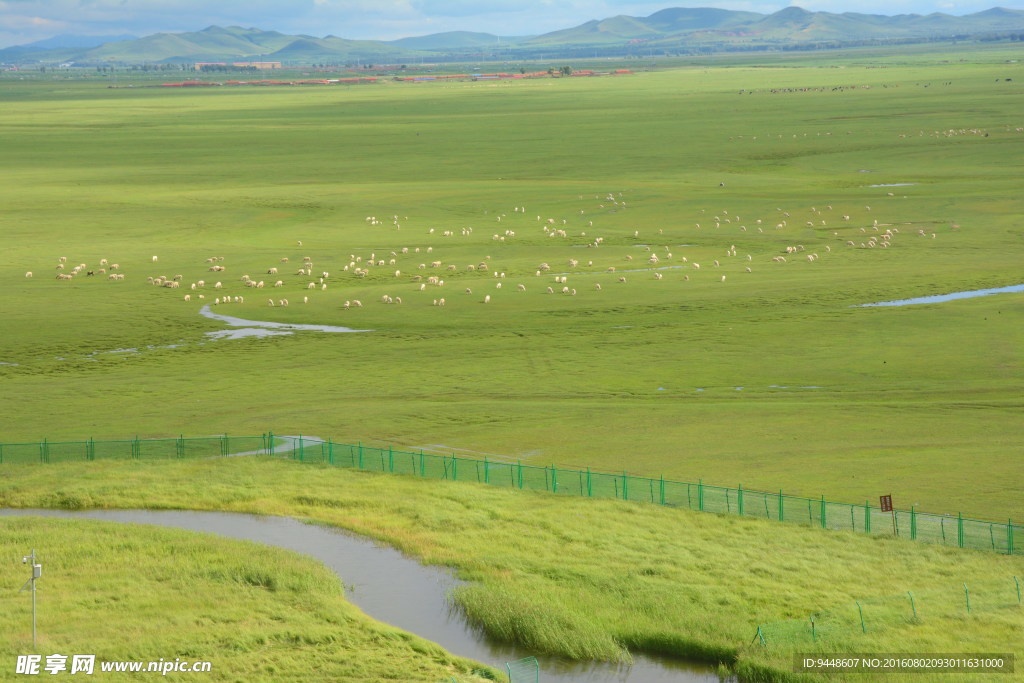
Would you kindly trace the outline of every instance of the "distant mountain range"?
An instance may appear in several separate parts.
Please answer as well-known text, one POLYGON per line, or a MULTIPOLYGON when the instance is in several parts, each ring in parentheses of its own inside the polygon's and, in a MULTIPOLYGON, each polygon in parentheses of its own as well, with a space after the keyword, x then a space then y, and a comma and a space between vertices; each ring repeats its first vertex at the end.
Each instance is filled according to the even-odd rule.
POLYGON ((1024 11, 998 7, 959 17, 940 13, 887 16, 855 13, 810 12, 793 5, 773 14, 705 8, 667 8, 643 18, 621 15, 535 36, 497 36, 489 34, 459 31, 388 41, 351 40, 333 36, 290 35, 251 28, 211 26, 198 32, 156 34, 144 37, 120 36, 97 37, 65 36, 0 50, 0 63, 54 63, 99 64, 184 63, 200 61, 279 61, 286 65, 357 63, 392 63, 426 61, 548 58, 672 54, 689 54, 719 50, 812 49, 867 44, 994 37, 1024 40, 1024 11))

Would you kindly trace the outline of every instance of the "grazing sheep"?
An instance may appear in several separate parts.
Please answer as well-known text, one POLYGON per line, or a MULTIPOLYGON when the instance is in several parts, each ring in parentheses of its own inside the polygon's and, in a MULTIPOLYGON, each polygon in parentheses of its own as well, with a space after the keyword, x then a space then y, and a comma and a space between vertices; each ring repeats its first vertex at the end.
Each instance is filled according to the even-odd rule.
POLYGON ((189 294, 185 294, 184 297, 184 301, 188 302, 191 301, 191 295, 189 294))
POLYGON ((517 286, 517 290, 521 292, 525 292, 527 290, 526 289, 525 285, 521 284, 520 284, 518 285, 517 286))
POLYGON ((33 275, 32 271, 29 271, 25 273, 25 277, 28 278, 32 278, 33 276, 33 275))
POLYGON ((618 279, 619 284, 620 283, 624 283, 626 282, 626 278, 624 276, 620 276, 618 279))
POLYGON ((158 257, 155 255, 153 256, 152 257, 152 262, 156 262, 158 261, 158 257))
POLYGON ((600 283, 595 283, 595 288, 597 291, 601 291, 602 289, 602 287, 600 283))
POLYGON ((483 302, 485 303, 489 303, 491 299, 490 295, 486 295, 484 298, 483 302))

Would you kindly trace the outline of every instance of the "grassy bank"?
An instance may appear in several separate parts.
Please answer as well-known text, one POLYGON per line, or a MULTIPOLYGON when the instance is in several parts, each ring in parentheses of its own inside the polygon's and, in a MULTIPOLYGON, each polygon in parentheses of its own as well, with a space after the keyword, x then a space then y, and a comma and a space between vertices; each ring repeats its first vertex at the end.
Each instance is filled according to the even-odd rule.
MULTIPOLYGON (((22 555, 37 547, 45 570, 38 587, 38 647, 32 646, 29 594, 8 591, 1 597, 0 648, 6 673, 13 673, 15 655, 32 653, 69 655, 96 654, 96 674, 107 680, 129 680, 139 674, 99 674, 99 661, 210 661, 210 674, 168 674, 168 680, 191 680, 198 675, 221 681, 294 680, 310 677, 350 681, 408 680, 433 683, 454 676, 463 681, 481 680, 470 672, 480 665, 452 656, 433 643, 370 619, 344 599, 341 583, 326 567, 301 555, 256 544, 170 529, 89 521, 7 517, 0 521, 0 550, 6 558, 22 555)), ((0 571, 5 585, 15 586, 27 573, 22 565, 9 562, 0 571)))
POLYGON ((1014 578, 1024 571, 1020 559, 838 532, 832 532, 613 501, 571 499, 548 495, 327 468, 261 457, 185 461, 5 466, 0 486, 0 506, 187 508, 288 515, 338 525, 379 538, 431 563, 452 567, 473 584, 456 597, 472 619, 497 636, 522 643, 533 650, 584 659, 620 659, 629 649, 730 662, 749 676, 784 676, 792 667, 792 652, 1021 652, 1015 633, 1021 626, 1024 613, 1010 598, 1014 578), (832 634, 809 646, 793 635, 791 622, 805 623, 811 614, 832 613, 832 634), (909 591, 918 596, 919 619, 912 620, 888 600, 909 591), (861 634, 849 612, 857 599, 866 606, 871 629, 861 634), (976 587, 972 613, 959 609, 963 583, 976 587), (759 625, 765 625, 768 647, 749 644, 759 625))

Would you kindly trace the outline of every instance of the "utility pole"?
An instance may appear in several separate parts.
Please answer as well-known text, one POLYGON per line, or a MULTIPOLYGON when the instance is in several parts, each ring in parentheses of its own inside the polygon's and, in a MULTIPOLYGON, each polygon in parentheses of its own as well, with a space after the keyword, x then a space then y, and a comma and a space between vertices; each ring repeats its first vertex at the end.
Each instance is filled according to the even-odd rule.
POLYGON ((41 564, 36 563, 36 556, 34 548, 31 554, 23 557, 23 564, 27 564, 31 559, 32 574, 31 578, 27 581, 19 591, 20 592, 25 590, 29 586, 32 596, 32 630, 33 650, 36 646, 36 580, 41 577, 41 564))

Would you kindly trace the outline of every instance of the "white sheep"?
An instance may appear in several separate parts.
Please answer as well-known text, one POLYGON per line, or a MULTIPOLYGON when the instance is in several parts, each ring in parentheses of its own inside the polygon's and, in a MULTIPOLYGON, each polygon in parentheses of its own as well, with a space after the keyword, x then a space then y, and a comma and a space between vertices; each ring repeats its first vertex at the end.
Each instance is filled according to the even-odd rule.
POLYGON ((33 275, 32 271, 29 271, 25 273, 25 277, 28 278, 32 278, 33 276, 33 275))
POLYGON ((489 303, 491 299, 490 295, 485 295, 483 303, 489 303))

